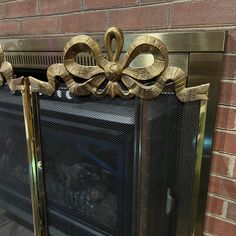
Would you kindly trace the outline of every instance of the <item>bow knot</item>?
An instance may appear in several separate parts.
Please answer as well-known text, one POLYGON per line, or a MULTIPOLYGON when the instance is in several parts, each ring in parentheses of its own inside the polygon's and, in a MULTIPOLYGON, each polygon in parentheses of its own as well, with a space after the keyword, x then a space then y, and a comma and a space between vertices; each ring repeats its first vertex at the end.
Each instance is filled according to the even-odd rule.
POLYGON ((116 64, 118 63, 113 62, 109 62, 109 64, 108 62, 104 69, 105 75, 108 80, 112 82, 116 82, 120 80, 122 76, 122 68, 118 67, 120 66, 116 64))
POLYGON ((90 37, 83 35, 72 38, 67 44, 64 50, 64 65, 66 70, 75 77, 84 79, 83 84, 75 83, 74 86, 82 86, 88 90, 88 94, 93 93, 96 95, 104 96, 108 94, 112 96, 112 97, 118 95, 124 97, 134 96, 134 89, 129 86, 129 80, 131 80, 137 85, 147 82, 155 77, 159 76, 168 66, 168 54, 167 49, 163 42, 156 38, 151 36, 141 36, 134 40, 122 58, 120 58, 124 42, 124 37, 122 32, 120 29, 112 27, 106 33, 104 39, 105 45, 107 49, 108 61, 104 56, 97 42, 90 37), (154 61, 152 65, 146 67, 136 68, 129 67, 130 63, 139 55, 143 53, 148 53, 153 55, 154 61), (78 64, 76 60, 76 57, 79 53, 89 51, 96 61, 97 66, 86 66, 78 64), (112 49, 112 43, 115 38, 116 47, 113 53, 112 49))

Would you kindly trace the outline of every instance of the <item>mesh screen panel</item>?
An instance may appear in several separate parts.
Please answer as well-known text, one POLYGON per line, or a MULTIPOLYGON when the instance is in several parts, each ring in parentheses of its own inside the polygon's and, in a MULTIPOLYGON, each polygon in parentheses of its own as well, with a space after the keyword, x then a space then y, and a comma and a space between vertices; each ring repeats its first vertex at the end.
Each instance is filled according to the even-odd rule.
POLYGON ((70 100, 62 99, 66 92, 62 90, 52 98, 48 99, 40 98, 41 120, 41 130, 45 175, 45 179, 49 224, 49 230, 51 234, 55 234, 55 229, 63 233, 71 235, 130 235, 130 225, 126 224, 131 216, 132 188, 132 174, 135 144, 136 114, 139 102, 138 99, 129 100, 104 98, 79 98, 73 97, 70 100), (62 97, 58 101, 57 96, 62 97))
POLYGON ((188 236, 195 165, 199 112, 199 102, 181 103, 173 93, 164 93, 157 98, 149 101, 142 101, 138 99, 125 100, 118 98, 98 98, 90 97, 84 98, 72 97, 65 88, 57 91, 53 97, 40 97, 41 130, 48 217, 50 235, 104 235, 125 236, 138 235, 139 216, 144 219, 146 235, 163 236, 188 236))
POLYGON ((24 226, 32 229, 32 213, 30 193, 28 163, 24 124, 22 108, 21 95, 12 95, 8 88, 1 88, 0 93, 0 134, 1 138, 0 143, 0 214, 0 235, 23 235, 21 236, 34 235, 31 231, 27 230, 24 226))
POLYGON ((147 117, 142 124, 145 131, 143 135, 143 140, 149 140, 145 142, 145 155, 141 158, 146 159, 144 163, 144 169, 148 174, 147 186, 146 190, 148 195, 147 200, 147 235, 155 235, 160 236, 165 235, 172 236, 176 235, 181 236, 189 236, 189 223, 191 216, 191 209, 194 176, 195 170, 197 141, 199 112, 199 102, 194 102, 182 103, 171 93, 165 93, 154 100, 148 101, 144 101, 143 112, 147 112, 147 117))

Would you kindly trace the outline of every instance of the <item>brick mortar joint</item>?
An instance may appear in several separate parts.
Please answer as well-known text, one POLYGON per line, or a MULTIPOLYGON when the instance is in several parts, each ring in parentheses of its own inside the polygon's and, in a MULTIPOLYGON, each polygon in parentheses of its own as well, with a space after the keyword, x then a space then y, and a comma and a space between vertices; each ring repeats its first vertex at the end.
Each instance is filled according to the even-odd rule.
POLYGON ((228 176, 223 176, 216 173, 210 173, 210 177, 214 177, 225 180, 232 181, 234 183, 236 183, 236 179, 233 178, 228 176))
POLYGON ((208 192, 208 194, 206 194, 210 197, 218 199, 225 201, 227 201, 229 203, 236 204, 236 199, 234 200, 226 198, 220 195, 216 195, 218 194, 208 192))
POLYGON ((222 104, 218 104, 218 108, 223 108, 231 110, 235 110, 236 112, 236 106, 226 105, 222 104))
POLYGON ((236 226, 236 222, 232 220, 227 218, 223 218, 217 215, 210 213, 207 212, 205 215, 211 217, 222 221, 228 223, 230 223, 236 226))
POLYGON ((229 158, 235 158, 236 160, 236 154, 232 154, 224 153, 217 151, 213 150, 213 152, 211 153, 218 155, 229 158))
MULTIPOLYGON (((120 6, 116 6, 109 8, 104 8, 86 9, 85 10, 84 5, 83 1, 85 0, 81 0, 82 6, 80 11, 76 10, 77 11, 70 11, 62 13, 62 12, 57 13, 43 14, 40 13, 39 15, 20 16, 12 17, 5 17, 4 20, 7 20, 23 18, 29 18, 38 16, 42 17, 51 16, 63 16, 67 15, 76 14, 90 13, 99 12, 114 11, 121 10, 140 9, 140 7, 144 9, 150 7, 146 5, 141 6, 135 5, 123 6, 125 7, 120 6)), ((154 6, 159 6, 166 5, 170 5, 170 3, 168 2, 160 2, 162 3, 156 3, 151 5, 154 6)), ((1 7, 1 3, 0 5, 1 7)), ((39 5, 40 7, 40 4, 39 5)))
POLYGON ((224 133, 236 135, 236 130, 232 130, 220 128, 217 128, 214 130, 220 133, 224 133))
POLYGON ((204 232, 204 234, 202 235, 207 236, 214 236, 214 235, 204 232))

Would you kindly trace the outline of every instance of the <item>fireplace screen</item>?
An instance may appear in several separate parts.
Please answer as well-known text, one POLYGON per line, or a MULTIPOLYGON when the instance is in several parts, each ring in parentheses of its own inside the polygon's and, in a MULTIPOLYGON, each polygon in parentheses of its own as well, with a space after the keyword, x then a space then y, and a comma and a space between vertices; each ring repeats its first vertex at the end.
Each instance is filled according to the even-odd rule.
MULTIPOLYGON (((164 43, 153 35, 135 37, 131 44, 125 43, 123 33, 117 28, 112 27, 105 33, 105 45, 108 55, 105 57, 97 41, 86 35, 79 35, 68 41, 65 47, 62 62, 50 65, 41 80, 34 78, 46 71, 18 70, 15 78, 10 63, 3 61, 3 53, 0 47, 0 84, 8 84, 14 95, 10 94, 8 89, 3 87, 0 92, 0 234, 47 236, 69 235, 74 236, 182 236, 199 235, 196 230, 199 209, 199 195, 204 135, 209 83, 187 85, 187 79, 191 80, 191 66, 188 65, 189 57, 193 57, 199 66, 198 56, 187 53, 179 55, 172 54, 169 64, 169 54, 164 43), (180 59, 181 68, 173 66, 173 58, 180 59), (139 66, 147 59, 142 67, 135 66, 136 58, 139 66)), ((37 65, 51 61, 45 55, 41 58, 36 57, 37 65)), ((56 62, 61 58, 55 56, 56 62)))
MULTIPOLYGON (((45 176, 49 230, 51 233, 56 229, 70 235, 86 235, 91 231, 115 235, 124 235, 124 224, 129 227, 128 220, 131 214, 131 209, 133 173, 133 165, 135 157, 135 145, 137 129, 136 123, 139 101, 135 99, 131 101, 120 99, 109 99, 85 98, 69 97, 72 99, 58 99, 55 97, 45 99, 41 96, 40 100, 41 130, 45 176)), ((60 90, 60 94, 65 93, 66 95, 66 90, 60 90)))
POLYGON ((24 123, 21 96, 17 95, 12 95, 7 87, 3 89, 1 89, 0 102, 0 133, 1 137, 0 146, 0 235, 17 235, 28 236, 33 235, 32 228, 32 214, 29 179, 29 170, 27 158, 27 154, 24 123))
POLYGON ((66 99, 67 90, 59 90, 51 99, 40 96, 41 131, 47 202, 49 233, 53 235, 59 231, 67 235, 137 235, 137 227, 139 223, 138 212, 142 215, 142 219, 146 223, 139 226, 149 235, 188 235, 190 228, 188 224, 191 213, 191 209, 196 160, 197 140, 200 105, 198 101, 187 103, 183 103, 178 100, 173 92, 164 93, 154 100, 144 101, 137 98, 129 100, 105 98, 79 98, 71 95, 66 99), (139 197, 141 204, 136 201, 139 197), (60 93, 60 99, 56 95, 60 93))

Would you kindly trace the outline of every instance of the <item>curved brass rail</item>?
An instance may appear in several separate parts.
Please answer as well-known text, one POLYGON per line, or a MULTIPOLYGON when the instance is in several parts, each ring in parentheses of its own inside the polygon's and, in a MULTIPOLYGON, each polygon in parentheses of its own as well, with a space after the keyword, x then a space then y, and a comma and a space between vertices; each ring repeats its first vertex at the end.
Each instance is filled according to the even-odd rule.
MULTIPOLYGON (((183 102, 198 100, 208 100, 207 96, 209 84, 205 84, 198 86, 186 88, 186 75, 182 69, 168 66, 168 52, 165 44, 156 37, 148 36, 140 36, 133 41, 122 58, 120 59, 124 41, 124 36, 122 31, 118 28, 112 27, 107 30, 104 37, 104 43, 107 49, 108 61, 103 55, 102 51, 96 41, 89 36, 85 35, 74 36, 65 46, 64 51, 64 62, 60 64, 54 64, 50 66, 47 71, 48 82, 43 82, 33 77, 29 77, 31 87, 31 91, 44 93, 49 96, 53 94, 56 89, 56 78, 60 76, 72 94, 82 96, 92 94, 99 96, 104 96, 108 95, 112 97, 119 96, 126 98, 137 96, 146 99, 150 99, 158 96, 163 90, 167 81, 173 81, 176 95, 183 102), (145 67, 134 68, 129 66, 134 59, 139 55, 145 53, 152 54, 154 59, 153 64, 145 67), (76 59, 78 54, 82 52, 88 52, 96 59, 97 66, 86 66, 78 64, 76 59), (112 41, 115 40, 116 44, 115 52, 112 49, 112 41)), ((12 69, 9 63, 3 62, 3 74, 11 90, 16 90, 21 89, 22 78, 12 80, 13 76, 12 69)))

